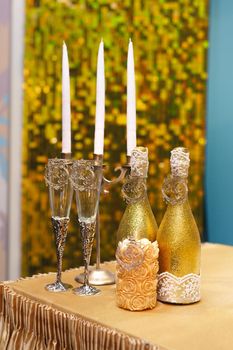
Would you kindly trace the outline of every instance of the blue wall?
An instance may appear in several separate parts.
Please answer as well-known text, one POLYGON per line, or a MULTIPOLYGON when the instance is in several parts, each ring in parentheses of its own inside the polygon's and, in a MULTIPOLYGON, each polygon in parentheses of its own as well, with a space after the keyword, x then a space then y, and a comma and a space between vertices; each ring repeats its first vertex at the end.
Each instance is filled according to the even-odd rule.
POLYGON ((210 0, 210 16, 209 37, 210 43, 208 65, 209 76, 207 100, 207 158, 206 179, 207 205, 206 209, 207 219, 207 237, 209 241, 215 242, 219 242, 233 245, 233 0, 210 0))

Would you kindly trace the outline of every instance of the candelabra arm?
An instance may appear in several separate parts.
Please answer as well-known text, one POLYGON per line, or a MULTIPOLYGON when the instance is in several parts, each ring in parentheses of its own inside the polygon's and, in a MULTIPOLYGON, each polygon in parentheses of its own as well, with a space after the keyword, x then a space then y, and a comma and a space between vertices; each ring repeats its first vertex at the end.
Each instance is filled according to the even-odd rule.
POLYGON ((128 164, 127 164, 123 166, 119 166, 114 169, 114 172, 119 172, 120 170, 120 174, 116 177, 111 180, 107 179, 104 175, 103 178, 103 184, 102 182, 103 192, 105 193, 109 193, 109 187, 120 182, 125 178, 130 169, 130 165, 128 164))

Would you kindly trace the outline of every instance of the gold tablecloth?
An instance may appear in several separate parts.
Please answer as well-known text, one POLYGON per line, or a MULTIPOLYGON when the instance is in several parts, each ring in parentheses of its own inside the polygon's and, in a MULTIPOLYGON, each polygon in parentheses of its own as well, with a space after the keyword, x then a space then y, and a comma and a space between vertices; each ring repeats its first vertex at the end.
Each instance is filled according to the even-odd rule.
MULTIPOLYGON (((75 349, 94 350, 162 350, 166 349, 177 350, 228 350, 233 349, 233 247, 214 244, 204 244, 202 248, 202 297, 201 302, 192 305, 180 306, 158 303, 154 310, 139 312, 131 312, 117 308, 115 304, 115 286, 109 286, 101 287, 102 293, 92 297, 80 297, 69 292, 62 294, 55 294, 44 291, 44 284, 54 281, 54 274, 41 275, 13 282, 5 282, 0 285, 1 296, 0 301, 0 350, 39 350, 43 349, 56 350, 71 350, 75 349)), ((75 285, 74 277, 80 270, 74 269, 63 273, 63 281, 75 285)), ((105 267, 114 270, 114 263, 105 263, 105 267)))

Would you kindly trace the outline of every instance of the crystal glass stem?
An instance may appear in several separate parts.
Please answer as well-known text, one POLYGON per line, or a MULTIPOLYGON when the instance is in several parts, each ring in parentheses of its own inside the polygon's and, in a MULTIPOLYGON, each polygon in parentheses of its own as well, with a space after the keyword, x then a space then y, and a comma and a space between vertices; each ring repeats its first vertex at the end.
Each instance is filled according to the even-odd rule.
POLYGON ((80 220, 80 225, 81 237, 83 254, 84 262, 84 286, 89 286, 89 268, 90 260, 92 249, 95 233, 96 222, 89 223, 81 222, 80 220))
POLYGON ((52 216, 52 226, 53 226, 55 242, 56 246, 57 264, 57 268, 56 283, 61 283, 62 263, 63 254, 67 235, 68 228, 69 218, 53 218, 52 216))
POLYGON ((57 263, 57 269, 56 280, 54 283, 46 285, 46 290, 54 292, 58 292, 65 291, 72 287, 71 285, 66 284, 61 281, 62 265, 62 261, 65 244, 66 238, 67 237, 69 218, 67 217, 62 218, 56 217, 52 217, 52 226, 53 228, 56 247, 57 263))
MULTIPOLYGON (((97 286, 115 284, 115 274, 105 269, 101 268, 100 263, 100 229, 99 210, 97 211, 96 224, 95 232, 96 246, 96 267, 92 269, 88 269, 88 282, 92 285, 93 285, 97 286)), ((75 279, 78 283, 84 283, 85 273, 81 273, 76 276, 75 279)))
POLYGON ((90 260, 95 233, 96 225, 96 221, 90 222, 86 222, 79 220, 80 226, 81 239, 84 263, 84 281, 82 286, 74 289, 73 288, 73 292, 78 295, 93 295, 97 294, 101 291, 94 287, 89 284, 89 268, 90 260))
POLYGON ((73 286, 66 284, 65 284, 61 281, 62 265, 62 261, 65 244, 66 238, 67 237, 69 218, 67 217, 62 218, 56 217, 52 217, 52 226, 53 228, 56 247, 57 263, 57 268, 56 281, 53 283, 45 286, 46 290, 54 292, 58 292, 65 291, 73 286))

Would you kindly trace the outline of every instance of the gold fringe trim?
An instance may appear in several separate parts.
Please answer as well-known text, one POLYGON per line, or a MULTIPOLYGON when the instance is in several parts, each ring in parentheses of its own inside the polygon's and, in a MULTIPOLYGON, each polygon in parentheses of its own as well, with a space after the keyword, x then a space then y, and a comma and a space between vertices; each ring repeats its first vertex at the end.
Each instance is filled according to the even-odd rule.
MULTIPOLYGON (((49 306, 30 299, 13 291, 10 286, 11 282, 7 282, 0 284, 0 350, 98 350, 163 350, 159 346, 151 344, 144 340, 122 333, 117 330, 108 328, 95 322, 85 319, 80 316, 63 312, 49 306)), ((38 274, 32 278, 39 277, 38 274)))

